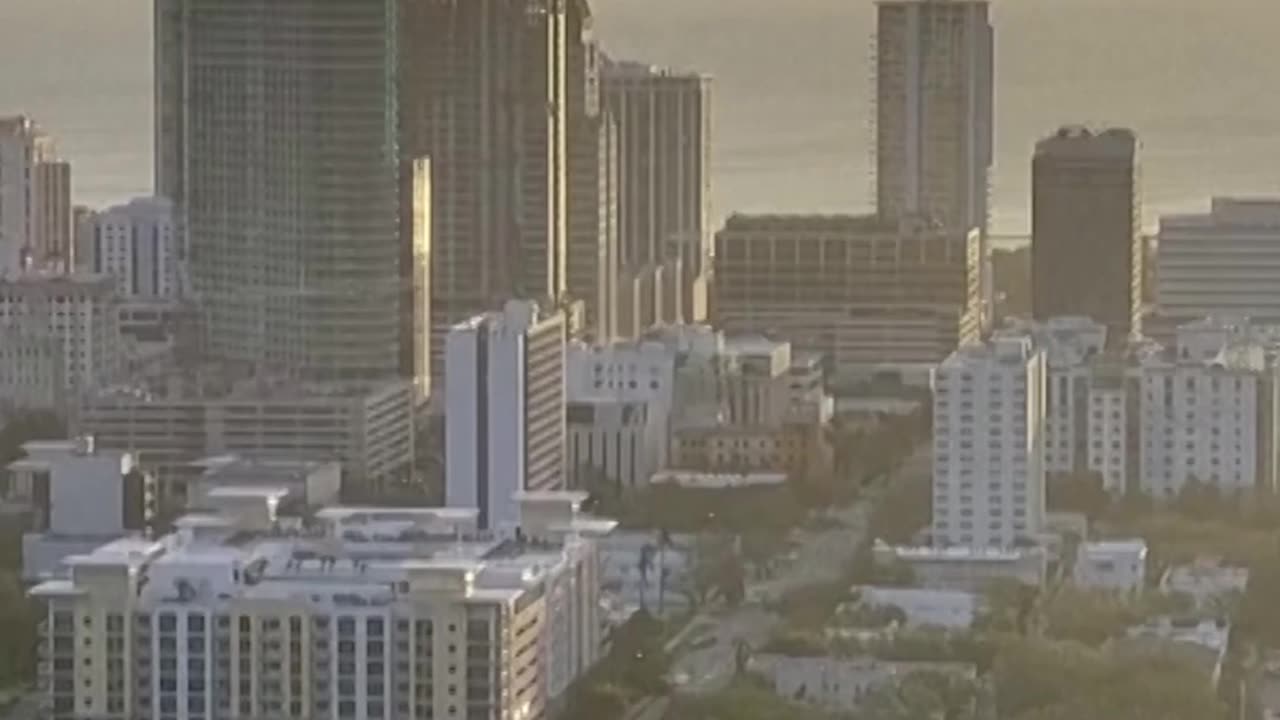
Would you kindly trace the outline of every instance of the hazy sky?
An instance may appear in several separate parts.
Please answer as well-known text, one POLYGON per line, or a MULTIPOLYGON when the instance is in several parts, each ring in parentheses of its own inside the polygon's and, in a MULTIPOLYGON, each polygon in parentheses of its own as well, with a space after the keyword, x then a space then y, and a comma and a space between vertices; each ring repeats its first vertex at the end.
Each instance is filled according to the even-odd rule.
MULTIPOLYGON (((993 183, 995 228, 1015 232, 1025 227, 1030 152, 1036 139, 1064 122, 1134 126, 1142 141, 1149 225, 1157 211, 1202 207, 1213 193, 1278 194, 1280 184, 1280 95, 1272 79, 1280 54, 1274 35, 1280 7, 1274 0, 994 0, 993 11, 997 35, 997 155, 993 183)), ((736 209, 797 211, 866 209, 869 195, 872 0, 595 0, 599 26, 609 51, 621 56, 698 69, 715 75, 715 202, 718 215, 736 209)), ((0 113, 30 110, 61 139, 64 153, 76 164, 76 197, 95 204, 146 191, 150 182, 150 0, 0 0, 0 113)))

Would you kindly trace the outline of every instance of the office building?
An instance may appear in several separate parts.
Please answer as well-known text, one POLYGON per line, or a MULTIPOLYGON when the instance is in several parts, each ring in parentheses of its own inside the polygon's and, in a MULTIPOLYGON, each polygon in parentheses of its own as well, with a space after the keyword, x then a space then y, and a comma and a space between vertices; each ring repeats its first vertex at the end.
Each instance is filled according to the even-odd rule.
POLYGON ((437 363, 444 359, 444 337, 453 326, 515 297, 554 303, 563 299, 567 283, 566 4, 553 0, 483 0, 461 3, 450 0, 428 0, 405 4, 400 19, 401 74, 399 103, 402 155, 432 159, 432 345, 437 363))
POLYGON ((563 312, 544 312, 534 302, 511 300, 501 312, 482 314, 452 328, 446 341, 445 438, 446 442, 446 502, 449 507, 478 507, 480 527, 505 533, 515 526, 517 505, 513 498, 517 492, 561 489, 565 480, 565 363, 566 329, 563 312))
POLYGON ((1245 317, 1258 322, 1280 322, 1280 288, 1272 281, 1274 268, 1280 266, 1280 199, 1249 199, 1216 197, 1209 213, 1161 216, 1157 246, 1157 286, 1155 295, 1158 313, 1179 322, 1187 322, 1209 316, 1245 317))
POLYGON ((669 297, 666 307, 678 308, 676 316, 682 322, 700 322, 706 318, 711 251, 710 170, 711 121, 710 78, 701 74, 680 72, 639 63, 605 59, 602 72, 603 104, 618 125, 619 161, 618 216, 622 267, 634 269, 661 264, 673 257, 679 261, 679 279, 668 287, 679 287, 678 297, 669 297))
POLYGON ((173 506, 186 506, 185 480, 199 474, 190 463, 223 454, 303 460, 336 461, 342 465, 344 488, 359 493, 383 482, 407 477, 414 449, 413 410, 416 397, 411 382, 391 378, 383 382, 340 384, 303 384, 262 380, 224 385, 220 383, 162 383, 155 387, 114 387, 82 398, 71 420, 75 433, 95 435, 99 447, 135 451, 145 458, 149 468, 156 471, 173 506))
POLYGON ((31 441, 23 444, 24 457, 7 465, 6 502, 28 506, 33 514, 30 531, 23 536, 22 573, 25 580, 35 580, 62 572, 67 557, 84 553, 131 533, 148 530, 153 519, 152 506, 153 479, 138 467, 138 457, 129 453, 98 448, 91 436, 62 441, 31 441))
POLYGON ((886 220, 895 221, 905 215, 921 215, 942 223, 948 230, 964 232, 977 227, 985 236, 988 219, 989 172, 992 162, 993 132, 994 41, 986 0, 881 0, 877 3, 876 60, 876 164, 877 210, 886 220))
POLYGON ((69 576, 46 581, 30 591, 48 607, 41 640, 41 685, 53 720, 92 717, 352 718, 356 720, 411 720, 475 717, 508 719, 544 718, 572 681, 590 669, 601 653, 597 539, 616 524, 579 515, 580 497, 555 494, 524 499, 518 539, 497 539, 474 530, 476 510, 329 507, 318 511, 310 527, 277 512, 269 496, 247 503, 226 503, 212 512, 181 518, 174 533, 157 539, 126 538, 68 560, 69 576))
POLYGON ((11 413, 30 411, 59 412, 63 409, 68 385, 64 365, 66 358, 61 340, 43 328, 26 326, 22 323, 0 327, 0 421, 11 413))
POLYGON ((72 209, 70 195, 71 172, 69 164, 58 159, 55 142, 28 115, 0 117, 0 275, 12 275, 32 265, 42 266, 47 262, 70 264, 72 209))
POLYGON ((1141 212, 1138 188, 1137 139, 1131 130, 1111 129, 1095 133, 1080 127, 1065 127, 1037 144, 1032 166, 1032 311, 1037 320, 1058 316, 1084 316, 1105 324, 1114 342, 1122 342, 1133 331, 1140 331, 1145 256, 1140 228, 1141 212))
POLYGON ((180 247, 172 202, 161 198, 138 198, 99 212, 82 212, 77 227, 76 268, 82 271, 108 275, 115 279, 118 297, 126 301, 140 299, 174 299, 179 296, 184 273, 182 264, 185 251, 180 247))
POLYGON ((840 373, 884 365, 936 364, 963 343, 980 337, 988 312, 982 290, 986 269, 978 232, 951 232, 919 219, 888 223, 876 216, 766 215, 733 215, 716 237, 714 310, 716 323, 728 332, 773 334, 791 341, 797 349, 825 354, 840 373))
POLYGON ((61 366, 64 388, 71 393, 88 391, 116 380, 121 368, 122 352, 118 313, 118 301, 112 279, 101 275, 29 272, 19 275, 0 279, 0 328, 30 337, 47 339, 57 343, 62 355, 61 366))
POLYGON ((381 380, 400 372, 402 282, 415 274, 405 271, 400 218, 401 168, 395 95, 398 84, 398 5, 387 0, 305 0, 283 4, 269 0, 160 0, 156 4, 156 155, 159 192, 175 200, 190 256, 191 290, 200 303, 207 356, 241 364, 252 372, 290 375, 313 381, 381 380), (237 62, 225 60, 233 48, 237 62))
POLYGON ((603 342, 611 341, 617 334, 616 308, 619 278, 618 215, 618 137, 616 124, 601 104, 601 56, 588 0, 574 0, 565 7, 568 26, 566 51, 568 74, 566 94, 568 107, 566 122, 568 167, 566 284, 570 296, 585 303, 587 327, 591 338, 603 342))
POLYGON ((645 487, 652 475, 668 465, 668 417, 655 411, 657 407, 646 402, 601 396, 568 401, 567 405, 566 482, 569 488, 591 491, 602 485, 621 491, 645 487))
POLYGON ((933 520, 931 528, 934 544, 941 547, 1010 548, 1020 541, 1035 539, 1043 527, 1045 510, 1045 449, 1044 444, 1046 369, 1044 353, 1035 349, 1030 338, 996 338, 989 343, 962 348, 938 366, 934 376, 933 520))

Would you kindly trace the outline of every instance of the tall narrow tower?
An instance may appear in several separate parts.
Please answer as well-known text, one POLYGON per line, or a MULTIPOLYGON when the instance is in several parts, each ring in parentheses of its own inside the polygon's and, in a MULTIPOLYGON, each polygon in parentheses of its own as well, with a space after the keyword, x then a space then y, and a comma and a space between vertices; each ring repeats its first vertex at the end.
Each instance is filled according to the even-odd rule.
POLYGON ((986 234, 988 215, 988 175, 992 160, 993 132, 993 34, 986 0, 880 0, 878 7, 876 81, 877 208, 881 215, 892 221, 904 215, 924 215, 955 230, 979 229, 986 234))
POLYGON ((401 311, 402 254, 399 215, 401 185, 397 119, 398 0, 159 0, 157 7, 157 174, 161 190, 176 196, 189 250, 193 292, 201 307, 206 346, 212 357, 246 364, 254 370, 324 380, 351 380, 394 376, 400 371, 401 311))
POLYGON ((402 0, 400 123, 405 157, 430 157, 432 198, 432 343, 439 360, 445 334, 452 325, 515 297, 555 302, 562 300, 567 286, 566 21, 565 0, 402 0))

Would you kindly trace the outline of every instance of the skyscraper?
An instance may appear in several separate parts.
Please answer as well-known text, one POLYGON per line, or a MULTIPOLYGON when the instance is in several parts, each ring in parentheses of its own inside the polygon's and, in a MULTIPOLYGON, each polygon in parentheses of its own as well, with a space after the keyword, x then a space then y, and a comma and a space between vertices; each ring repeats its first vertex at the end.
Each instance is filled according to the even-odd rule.
POLYGON ((70 263, 72 210, 70 198, 71 166, 58 160, 55 142, 28 115, 0 118, 0 275, 19 272, 28 261, 60 260, 70 263))
POLYGON ((541 312, 535 302, 512 300, 501 311, 479 315, 452 328, 446 339, 446 502, 450 507, 479 508, 481 527, 498 530, 513 528, 518 519, 517 491, 561 489, 564 481, 566 428, 565 373, 566 324, 563 312, 541 312))
POLYGON ((443 337, 451 326, 515 297, 558 302, 566 291, 566 12, 563 0, 407 0, 402 4, 400 106, 403 152, 409 157, 430 157, 432 181, 432 334, 436 353, 443 352, 443 337))
POLYGON ((993 34, 986 0, 881 0, 878 4, 876 79, 877 210, 890 221, 905 214, 924 215, 960 231, 978 227, 985 235, 988 218, 988 175, 992 160, 993 132, 993 34))
POLYGON ((186 235, 194 296, 201 305, 206 347, 214 358, 243 363, 252 370, 326 380, 385 378, 400 372, 403 295, 400 284, 415 275, 401 267, 405 253, 399 224, 401 187, 397 118, 398 1, 392 0, 297 0, 287 3, 264 0, 157 0, 157 183, 179 201, 180 225, 186 235))
POLYGON ((1107 326, 1110 337, 1122 342, 1139 323, 1143 281, 1144 255, 1140 229, 1140 204, 1137 191, 1137 141, 1132 131, 1112 128, 1096 134, 1084 128, 1064 128, 1037 144, 1032 166, 1032 291, 1034 316, 1041 320, 1064 315, 1087 316, 1107 326))
POLYGON ((619 288, 618 223, 618 140, 616 123, 601 107, 600 51, 594 35, 592 15, 587 0, 573 0, 567 7, 568 28, 566 49, 568 73, 567 91, 568 195, 566 282, 570 296, 585 303, 589 333, 605 343, 618 333, 617 305, 619 288))
POLYGON ((619 229, 621 265, 630 274, 648 266, 657 266, 674 257, 671 266, 679 269, 679 279, 671 285, 680 289, 680 297, 666 299, 665 306, 679 308, 679 319, 692 323, 706 318, 708 269, 712 254, 710 219, 710 78, 702 74, 677 72, 640 63, 605 60, 601 74, 604 105, 619 125, 619 229))

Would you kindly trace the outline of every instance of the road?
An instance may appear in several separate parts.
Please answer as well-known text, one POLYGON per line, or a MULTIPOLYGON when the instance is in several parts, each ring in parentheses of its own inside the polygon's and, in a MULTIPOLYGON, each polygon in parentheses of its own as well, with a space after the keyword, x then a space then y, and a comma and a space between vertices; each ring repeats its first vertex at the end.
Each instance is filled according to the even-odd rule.
MULTIPOLYGON (((880 494, 878 489, 872 489, 851 507, 829 511, 839 526, 819 531, 804 529, 797 534, 798 546, 793 557, 770 579, 749 584, 746 590, 747 602, 735 610, 705 611, 690 623, 695 635, 713 639, 691 644, 699 646, 689 650, 675 660, 671 674, 679 692, 698 694, 714 692, 725 687, 734 676, 737 647, 741 641, 756 649, 769 639, 781 622, 781 618, 765 610, 759 600, 778 597, 790 589, 819 582, 840 579, 856 547, 866 538, 871 510, 880 494), (706 628, 698 633, 699 625, 706 628)), ((894 479, 930 472, 929 447, 921 446, 902 466, 894 479)), ((689 647, 690 642, 677 643, 689 647)))

